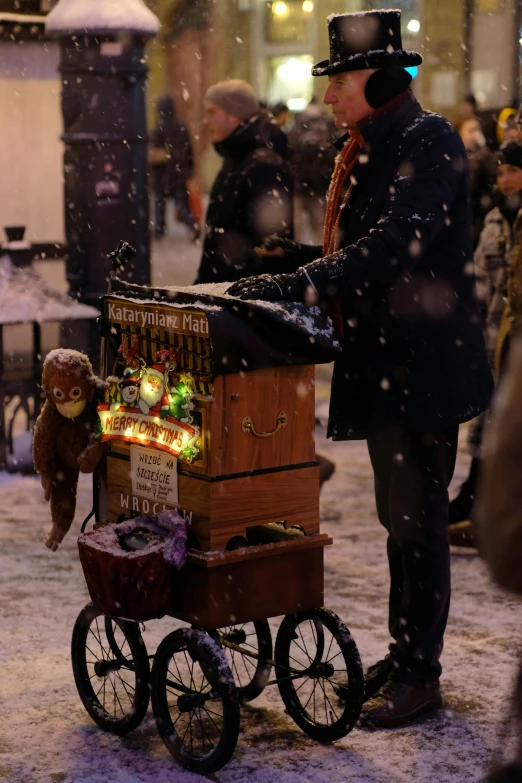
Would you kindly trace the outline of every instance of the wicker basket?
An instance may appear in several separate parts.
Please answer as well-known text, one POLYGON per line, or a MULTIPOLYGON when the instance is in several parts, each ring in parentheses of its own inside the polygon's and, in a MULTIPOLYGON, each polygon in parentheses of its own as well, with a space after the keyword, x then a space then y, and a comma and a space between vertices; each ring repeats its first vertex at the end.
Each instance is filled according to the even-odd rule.
POLYGON ((78 540, 80 559, 91 598, 94 604, 108 615, 120 617, 136 621, 143 621, 162 617, 168 612, 170 603, 171 577, 170 568, 163 558, 164 542, 151 542, 145 549, 130 552, 122 549, 113 525, 108 526, 81 535, 78 540))

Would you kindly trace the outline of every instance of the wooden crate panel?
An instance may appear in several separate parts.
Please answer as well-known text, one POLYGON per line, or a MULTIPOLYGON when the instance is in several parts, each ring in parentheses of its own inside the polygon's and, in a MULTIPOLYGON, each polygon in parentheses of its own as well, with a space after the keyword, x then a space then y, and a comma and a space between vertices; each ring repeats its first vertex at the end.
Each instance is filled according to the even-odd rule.
POLYGON ((202 551, 223 550, 234 535, 244 535, 248 526, 285 521, 287 526, 300 525, 309 536, 319 531, 319 468, 315 466, 256 474, 250 476, 210 482, 187 476, 179 475, 179 494, 180 504, 183 509, 192 512, 191 532, 196 536, 202 551))
POLYGON ((322 606, 324 602, 323 567, 323 547, 333 542, 327 535, 315 535, 298 541, 273 544, 207 556, 201 553, 190 554, 186 567, 173 575, 171 606, 169 614, 180 619, 209 629, 306 610, 322 606))
MULTIPOLYGON (((315 453, 314 435, 315 419, 315 382, 313 365, 275 368, 216 377, 214 385, 214 402, 204 406, 206 414, 205 448, 207 452, 205 466, 208 476, 218 476, 304 463, 313 461, 315 453), (268 437, 259 437, 243 431, 242 424, 245 418, 250 417, 256 433, 271 433, 276 429, 278 416, 282 411, 287 415, 287 424, 268 437)), ((191 472, 191 466, 186 466, 187 471, 191 472)))
MULTIPOLYGON (((300 525, 308 536, 319 532, 319 467, 309 467, 270 472, 218 481, 210 481, 193 476, 179 475, 179 504, 181 509, 192 514, 190 530, 196 537, 202 551, 224 550, 230 538, 236 535, 244 535, 248 526, 285 521, 287 526, 300 525)), ((132 494, 127 444, 119 444, 107 457, 108 498, 109 522, 116 522, 121 515, 126 516, 157 513, 170 506, 145 499, 132 494), (121 456, 116 457, 114 451, 121 456)))

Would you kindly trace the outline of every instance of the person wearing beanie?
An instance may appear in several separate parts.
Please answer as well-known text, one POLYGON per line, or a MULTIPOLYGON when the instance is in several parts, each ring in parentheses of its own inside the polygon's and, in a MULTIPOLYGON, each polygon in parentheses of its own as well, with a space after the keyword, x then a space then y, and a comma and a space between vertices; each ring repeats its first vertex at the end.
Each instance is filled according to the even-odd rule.
MULTIPOLYGON (((496 191, 493 195, 497 204, 486 215, 478 246, 474 255, 475 272, 477 281, 477 290, 488 357, 496 382, 499 376, 495 366, 501 323, 511 324, 510 318, 504 318, 507 291, 515 244, 515 224, 519 215, 522 223, 522 145, 516 141, 509 141, 504 143, 496 154, 496 191)), ((480 474, 483 430, 489 415, 485 412, 470 425, 468 437, 468 449, 472 458, 468 477, 461 486, 457 495, 450 503, 449 524, 450 544, 462 547, 475 547, 474 527, 472 522, 474 501, 480 474)))
POLYGON ((205 113, 204 124, 215 149, 224 161, 211 190, 206 219, 206 228, 201 260, 196 283, 232 282, 260 271, 264 264, 253 249, 271 234, 286 238, 293 237, 292 204, 293 195, 291 174, 284 158, 286 150, 286 137, 277 124, 267 113, 261 110, 260 103, 251 85, 241 80, 227 80, 211 86, 205 95, 205 113))
POLYGON ((420 54, 402 49, 400 10, 382 10, 329 16, 330 57, 313 68, 312 75, 329 79, 323 101, 332 108, 337 128, 347 131, 337 143, 339 152, 328 195, 323 247, 313 247, 275 240, 265 243, 265 252, 278 259, 283 274, 265 274, 235 283, 227 292, 240 298, 316 302, 329 309, 343 350, 334 366, 328 433, 335 440, 366 439, 374 474, 378 518, 387 532, 387 551, 390 571, 389 624, 391 642, 387 656, 368 669, 362 721, 375 727, 397 727, 441 706, 440 661, 450 601, 450 561, 448 535, 448 488, 455 466, 459 424, 474 418, 488 407, 493 385, 485 348, 475 291, 468 163, 463 143, 454 127, 442 117, 422 109, 410 89, 411 76, 405 69, 423 63, 420 54))

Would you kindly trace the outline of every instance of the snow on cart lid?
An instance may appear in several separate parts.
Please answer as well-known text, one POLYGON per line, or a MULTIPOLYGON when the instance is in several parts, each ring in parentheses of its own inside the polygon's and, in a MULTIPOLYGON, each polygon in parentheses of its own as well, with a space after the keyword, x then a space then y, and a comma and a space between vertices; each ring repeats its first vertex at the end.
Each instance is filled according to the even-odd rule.
POLYGON ((179 287, 155 288, 135 285, 113 278, 111 286, 111 294, 104 298, 105 319, 110 323, 132 323, 140 328, 157 328, 211 339, 211 374, 229 374, 241 371, 288 365, 320 364, 332 361, 340 350, 331 321, 318 307, 309 307, 303 303, 285 302, 245 301, 227 295, 226 291, 232 283, 179 287))

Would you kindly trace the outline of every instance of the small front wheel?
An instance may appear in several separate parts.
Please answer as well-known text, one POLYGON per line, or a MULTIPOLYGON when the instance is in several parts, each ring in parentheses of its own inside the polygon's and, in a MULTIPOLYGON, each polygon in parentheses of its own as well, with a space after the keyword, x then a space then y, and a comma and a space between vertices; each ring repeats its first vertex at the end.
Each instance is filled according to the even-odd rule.
POLYGON ((163 741, 172 756, 186 769, 202 775, 210 774, 220 769, 228 762, 236 747, 240 723, 240 709, 238 692, 225 655, 218 643, 205 632, 197 629, 182 628, 171 633, 161 642, 156 653, 152 669, 151 692, 152 706, 158 730, 163 741))
POLYGON ((282 622, 277 635, 275 649, 276 674, 277 682, 282 699, 289 714, 300 728, 315 740, 326 742, 341 739, 353 729, 361 712, 364 695, 364 681, 362 665, 356 645, 348 629, 332 611, 321 608, 314 610, 286 616, 282 622))
POLYGON ((147 711, 149 700, 150 667, 146 648, 137 624, 132 622, 107 616, 92 604, 88 604, 80 613, 74 627, 71 646, 72 664, 75 682, 81 699, 88 713, 95 723, 105 731, 122 736, 137 728, 147 711))

